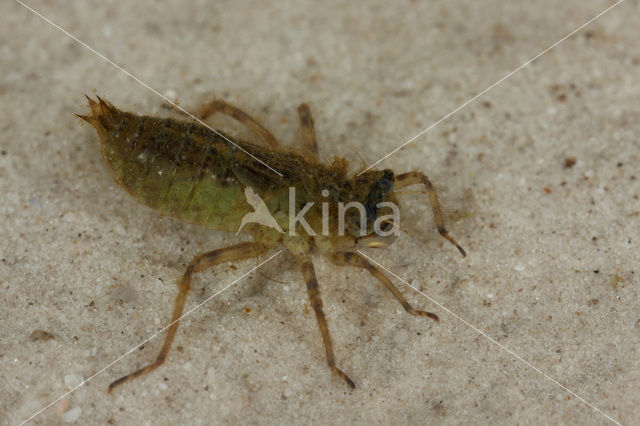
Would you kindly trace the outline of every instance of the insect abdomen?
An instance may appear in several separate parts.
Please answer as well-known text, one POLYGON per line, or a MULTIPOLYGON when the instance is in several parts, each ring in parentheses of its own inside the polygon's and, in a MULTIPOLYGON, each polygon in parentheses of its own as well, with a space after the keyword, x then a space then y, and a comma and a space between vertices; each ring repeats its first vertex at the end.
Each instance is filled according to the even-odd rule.
POLYGON ((80 116, 96 128, 100 137, 103 157, 120 185, 143 203, 164 213, 191 223, 201 224, 214 229, 236 231, 244 214, 251 210, 245 199, 243 190, 228 167, 231 150, 219 135, 202 126, 192 123, 137 115, 121 111, 100 99, 100 103, 89 100, 93 116, 80 116))

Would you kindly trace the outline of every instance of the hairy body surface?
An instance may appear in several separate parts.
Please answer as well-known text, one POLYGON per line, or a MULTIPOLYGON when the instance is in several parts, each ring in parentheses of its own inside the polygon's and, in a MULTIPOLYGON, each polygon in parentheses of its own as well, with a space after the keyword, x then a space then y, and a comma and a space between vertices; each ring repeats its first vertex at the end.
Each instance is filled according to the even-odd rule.
MULTIPOLYGON (((77 115, 96 129, 101 143, 101 153, 116 182, 141 202, 167 215, 212 229, 235 232, 240 229, 243 217, 253 210, 244 193, 248 186, 261 198, 281 230, 254 223, 242 227, 242 231, 252 235, 253 242, 239 244, 200 255, 192 260, 178 283, 179 290, 163 347, 154 362, 113 382, 109 389, 155 369, 164 362, 175 336, 193 275, 218 264, 257 257, 281 245, 293 255, 302 271, 324 344, 329 367, 353 388, 355 383, 337 367, 312 260, 312 253, 326 254, 336 265, 357 267, 367 270, 386 287, 410 314, 438 319, 435 314, 414 309, 380 269, 355 250, 366 247, 381 248, 390 245, 393 239, 374 232, 374 223, 390 213, 383 203, 397 204, 396 190, 411 185, 423 185, 432 209, 436 226, 441 235, 457 247, 464 257, 465 252, 447 232, 436 192, 426 175, 417 171, 396 175, 388 169, 348 175, 346 159, 337 158, 329 165, 319 161, 313 121, 307 104, 299 105, 305 155, 282 148, 276 138, 249 115, 224 101, 215 100, 205 105, 198 115, 203 119, 214 113, 226 114, 241 122, 261 138, 264 144, 239 141, 224 133, 194 122, 138 115, 122 111, 100 98, 97 102, 87 97, 92 115, 77 115), (342 229, 337 219, 341 206, 349 203, 362 204, 366 222, 353 210, 346 212, 342 229), (292 218, 311 202, 305 218, 309 228, 292 218)), ((388 219, 384 225, 392 228, 400 225, 388 219)))

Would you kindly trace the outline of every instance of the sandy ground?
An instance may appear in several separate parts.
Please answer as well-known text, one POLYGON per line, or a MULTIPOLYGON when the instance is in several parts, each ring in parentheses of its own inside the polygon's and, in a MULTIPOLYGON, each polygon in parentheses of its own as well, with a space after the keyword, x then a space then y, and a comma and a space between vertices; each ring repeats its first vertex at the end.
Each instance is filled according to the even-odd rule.
MULTIPOLYGON (((180 223, 143 207, 113 183, 99 156, 95 132, 72 114, 86 111, 85 94, 100 94, 122 108, 149 114, 164 113, 161 98, 14 1, 0 3, 0 189, 2 194, 0 256, 0 417, 2 424, 18 424, 53 402, 32 424, 289 424, 575 424, 640 423, 640 315, 638 283, 640 228, 640 52, 639 1, 626 1, 378 165, 401 172, 419 168, 431 176, 444 196, 452 233, 470 254, 465 259, 436 234, 423 195, 404 197, 403 226, 409 231, 389 249, 366 252, 433 300, 395 281, 415 306, 438 313, 440 324, 406 314, 388 292, 364 272, 334 267, 320 257, 316 264, 339 365, 358 383, 354 392, 327 370, 322 344, 300 275, 286 254, 277 257, 193 313, 182 324, 167 363, 154 373, 107 394, 108 383, 155 358, 161 337, 105 368, 168 324, 175 283, 194 254, 236 243, 236 236, 180 223), (64 393, 100 371, 91 381, 69 394, 64 393)), ((299 138, 295 106, 306 100, 314 113, 323 156, 344 155, 357 167, 371 164, 614 3, 600 0, 554 2, 467 1, 273 2, 81 2, 65 6, 34 0, 29 5, 155 89, 191 110, 214 95, 244 107, 288 144, 299 138)), ((257 265, 249 260, 199 275, 187 304, 194 307, 257 265)), ((240 127, 226 122, 225 129, 242 136, 240 127)))

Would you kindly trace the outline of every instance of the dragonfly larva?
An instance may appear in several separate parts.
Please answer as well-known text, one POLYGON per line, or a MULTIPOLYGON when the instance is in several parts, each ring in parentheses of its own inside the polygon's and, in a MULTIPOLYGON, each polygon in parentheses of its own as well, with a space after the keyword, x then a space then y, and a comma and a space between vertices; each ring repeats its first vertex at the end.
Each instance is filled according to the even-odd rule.
POLYGON ((436 191, 426 175, 418 170, 396 175, 392 170, 368 170, 361 173, 348 174, 346 159, 336 157, 329 165, 319 159, 313 120, 308 106, 304 103, 297 108, 302 128, 303 154, 285 149, 271 133, 245 112, 221 100, 215 100, 205 105, 197 115, 203 120, 215 113, 225 114, 239 121, 262 139, 263 145, 237 140, 219 130, 213 130, 196 122, 144 116, 122 111, 100 97, 97 102, 87 97, 92 114, 78 116, 92 125, 98 132, 102 155, 116 182, 141 202, 167 215, 211 229, 251 234, 253 240, 198 255, 188 265, 178 284, 171 323, 160 351, 154 362, 111 383, 108 390, 159 367, 165 360, 175 336, 194 274, 225 262, 239 261, 260 256, 278 247, 283 247, 292 254, 301 270, 324 344, 329 368, 354 389, 355 383, 337 366, 311 254, 325 254, 334 264, 365 269, 384 285, 410 314, 439 320, 435 314, 415 309, 405 299, 380 268, 356 251, 360 248, 382 248, 391 245, 399 225, 396 211, 398 190, 413 185, 422 185, 429 201, 437 230, 465 256, 464 250, 447 232, 436 191), (258 217, 263 212, 269 217, 258 217))

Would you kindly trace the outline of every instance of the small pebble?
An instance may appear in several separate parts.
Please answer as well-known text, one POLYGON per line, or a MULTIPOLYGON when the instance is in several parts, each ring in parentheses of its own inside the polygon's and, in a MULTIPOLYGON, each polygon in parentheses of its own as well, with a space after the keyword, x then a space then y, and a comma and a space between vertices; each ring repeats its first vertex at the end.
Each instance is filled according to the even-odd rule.
POLYGON ((82 412, 82 410, 80 407, 76 407, 64 413, 61 417, 62 421, 66 422, 67 423, 71 423, 76 422, 79 418, 82 412))
POLYGON ((76 374, 71 373, 64 376, 64 382, 67 387, 67 388, 71 389, 75 387, 81 383, 83 379, 82 378, 82 377, 76 374))

